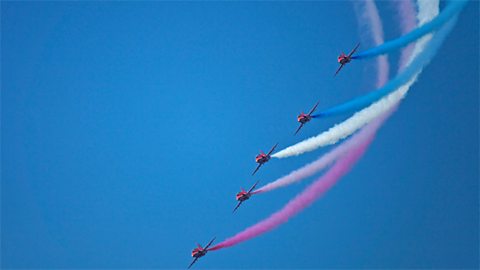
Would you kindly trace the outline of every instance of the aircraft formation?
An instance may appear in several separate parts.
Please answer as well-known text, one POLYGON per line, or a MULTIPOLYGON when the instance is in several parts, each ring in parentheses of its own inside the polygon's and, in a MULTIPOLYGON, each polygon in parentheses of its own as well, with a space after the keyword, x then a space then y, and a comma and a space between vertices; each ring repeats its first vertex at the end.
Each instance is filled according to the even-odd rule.
MULTIPOLYGON (((208 244, 204 247, 197 243, 197 247, 193 249, 191 255, 193 259, 192 263, 187 267, 190 268, 196 263, 196 261, 200 258, 206 255, 209 250, 208 249, 215 239, 214 237, 208 244)), ((278 145, 277 143, 265 154, 262 150, 255 158, 255 162, 258 164, 254 171, 253 170, 252 176, 267 162, 269 161, 273 152, 278 145)), ((241 206, 243 202, 249 199, 254 193, 253 191, 259 182, 258 180, 247 192, 241 187, 241 191, 236 194, 236 199, 238 202, 232 213, 233 213, 241 206)), ((347 64, 351 62, 353 55, 359 47, 360 43, 358 43, 351 52, 347 55, 343 52, 338 56, 337 61, 340 65, 336 72, 334 76, 336 76, 343 67, 347 64)), ((314 117, 313 114, 320 102, 317 102, 308 114, 302 113, 297 116, 297 122, 301 124, 297 129, 294 134, 295 135, 301 130, 303 126, 307 123, 314 117)))

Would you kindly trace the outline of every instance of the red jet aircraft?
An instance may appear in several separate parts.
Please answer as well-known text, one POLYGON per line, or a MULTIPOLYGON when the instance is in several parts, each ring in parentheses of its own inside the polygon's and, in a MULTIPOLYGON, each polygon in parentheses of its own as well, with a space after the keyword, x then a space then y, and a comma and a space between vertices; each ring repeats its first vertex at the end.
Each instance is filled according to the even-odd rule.
POLYGON ((312 114, 316 109, 319 103, 318 101, 308 114, 306 114, 302 112, 297 118, 297 120, 300 124, 300 125, 296 131, 295 134, 296 135, 300 130, 303 126, 305 124, 311 120, 312 118, 312 114))
POLYGON ((239 201, 237 205, 233 211, 234 212, 239 208, 242 203, 250 198, 252 194, 252 192, 255 188, 259 181, 258 181, 247 191, 246 191, 242 188, 241 187, 241 191, 236 194, 236 200, 239 201))
POLYGON ((199 244, 197 242, 197 247, 192 251, 191 255, 194 259, 190 265, 189 264, 188 269, 201 257, 203 257, 208 251, 208 247, 212 244, 215 239, 215 236, 204 248, 199 244))
POLYGON ((342 52, 342 54, 338 56, 338 58, 337 60, 340 65, 340 66, 337 70, 335 74, 335 76, 337 75, 339 71, 343 68, 343 66, 351 61, 352 57, 352 56, 358 48, 360 44, 359 42, 354 49, 347 55, 346 54, 342 52))
POLYGON ((259 152, 261 153, 257 155, 255 159, 256 163, 260 164, 256 167, 256 168, 252 174, 253 175, 255 174, 262 165, 270 160, 270 156, 271 154, 274 150, 278 144, 277 142, 277 144, 273 146, 271 150, 266 154, 262 151, 259 152))

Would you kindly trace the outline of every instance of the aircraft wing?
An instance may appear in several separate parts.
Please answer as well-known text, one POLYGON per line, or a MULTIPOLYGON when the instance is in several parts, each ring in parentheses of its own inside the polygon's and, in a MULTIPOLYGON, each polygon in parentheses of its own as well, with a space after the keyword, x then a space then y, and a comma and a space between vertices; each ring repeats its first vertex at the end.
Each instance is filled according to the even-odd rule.
POLYGON ((204 250, 207 250, 209 246, 213 243, 216 238, 215 236, 205 247, 204 250))
POLYGON ((278 144, 279 143, 275 144, 272 148, 268 153, 267 156, 270 156, 273 151, 274 151, 278 144))
POLYGON ((250 194, 257 185, 259 181, 259 179, 248 191, 247 193, 250 194))
POLYGON ((239 202, 232 212, 233 213, 238 209, 243 202, 244 201, 239 201, 239 202))
POLYGON ((301 124, 297 129, 294 135, 296 135, 300 130, 302 128, 304 124, 302 122, 301 124))
POLYGON ((336 76, 342 68, 343 68, 344 64, 341 64, 341 65, 337 70, 334 76, 336 76))
POLYGON ((252 176, 256 173, 263 164, 264 163, 260 163, 256 168, 252 174, 252 176))
POLYGON ((308 115, 311 115, 316 109, 319 103, 318 101, 309 113, 308 115))
POLYGON ((198 257, 196 257, 188 267, 187 269, 190 269, 193 265, 198 259, 198 257))
POLYGON ((349 57, 351 57, 355 52, 358 48, 360 44, 359 42, 353 50, 352 50, 348 56, 349 57))

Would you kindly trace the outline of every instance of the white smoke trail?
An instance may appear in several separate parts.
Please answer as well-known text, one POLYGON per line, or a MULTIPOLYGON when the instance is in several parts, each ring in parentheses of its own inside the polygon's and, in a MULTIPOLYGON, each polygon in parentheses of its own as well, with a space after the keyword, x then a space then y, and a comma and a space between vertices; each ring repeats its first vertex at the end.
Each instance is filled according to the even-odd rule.
MULTIPOLYGON (((423 69, 422 68, 405 84, 387 96, 366 108, 361 110, 343 122, 332 127, 328 130, 318 135, 286 148, 271 156, 277 158, 282 158, 299 155, 304 153, 309 152, 321 147, 333 144, 349 136, 378 117, 391 109, 398 104, 400 100, 404 98, 406 94, 417 78, 423 69)), ((439 0, 419 0, 418 3, 419 10, 418 14, 419 26, 433 19, 439 12, 438 6, 439 0)), ((408 64, 409 65, 425 48, 429 40, 433 37, 431 33, 417 42, 408 64)))
POLYGON ((364 143, 372 138, 377 130, 384 121, 378 121, 370 123, 370 128, 366 127, 347 140, 319 158, 317 160, 289 173, 289 174, 279 178, 273 182, 269 183, 253 192, 254 194, 268 192, 300 181, 315 174, 333 163, 359 145, 364 143))
MULTIPOLYGON (((439 0, 420 0, 417 2, 418 8, 417 18, 419 23, 418 26, 419 27, 430 21, 434 18, 439 14, 439 0)), ((415 45, 413 52, 409 60, 406 65, 406 66, 410 65, 414 58, 424 49, 427 44, 432 38, 434 34, 430 34, 426 35, 418 40, 415 45)))
POLYGON ((401 100, 405 95, 409 88, 414 82, 416 78, 412 78, 408 83, 402 86, 397 90, 379 101, 364 109, 356 113, 351 117, 343 122, 332 127, 328 130, 316 136, 303 141, 278 152, 271 157, 282 158, 301 154, 312 151, 320 147, 333 144, 344 138, 345 138, 375 119, 380 115, 386 112, 401 100))

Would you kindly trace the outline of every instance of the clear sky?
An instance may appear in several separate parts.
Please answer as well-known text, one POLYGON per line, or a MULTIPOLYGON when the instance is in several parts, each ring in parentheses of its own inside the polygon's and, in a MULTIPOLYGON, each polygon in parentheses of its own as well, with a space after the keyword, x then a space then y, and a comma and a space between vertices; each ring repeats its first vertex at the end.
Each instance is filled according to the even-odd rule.
MULTIPOLYGON (((216 235, 219 241, 260 220, 279 208, 307 185, 309 181, 256 197, 244 204, 235 215, 231 214, 239 187, 247 188, 257 180, 267 183, 313 160, 325 150, 267 163, 253 178, 254 158, 260 149, 267 151, 277 141, 283 147, 320 132, 349 115, 312 121, 294 138, 296 114, 310 109, 318 99, 320 110, 373 90, 375 74, 370 60, 357 61, 344 68, 337 78, 332 78, 337 66, 336 57, 341 50, 349 51, 359 39, 352 3, 348 2, 234 2, 141 2, 1 2, 1 145, 2 149, 1 206, 1 268, 185 268, 191 262, 190 253, 196 242, 204 244, 216 235)), ((450 268, 478 268, 479 239, 479 3, 473 0, 463 11, 456 26, 433 61, 425 70, 396 113, 381 130, 363 159, 321 200, 273 232, 231 248, 213 252, 197 262, 196 268, 375 268, 450 268)), ((379 6, 387 39, 398 37, 399 31, 394 5, 382 1, 379 6)), ((390 57, 394 71, 398 57, 396 53, 390 57)))

